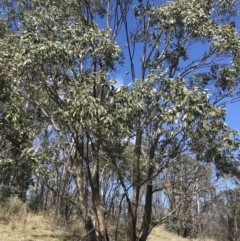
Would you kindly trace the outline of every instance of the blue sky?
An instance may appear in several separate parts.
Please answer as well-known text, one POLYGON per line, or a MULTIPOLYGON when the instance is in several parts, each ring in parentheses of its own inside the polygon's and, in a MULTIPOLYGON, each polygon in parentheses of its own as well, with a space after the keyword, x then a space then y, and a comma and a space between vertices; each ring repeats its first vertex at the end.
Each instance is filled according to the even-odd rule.
MULTIPOLYGON (((230 127, 239 131, 240 133, 240 102, 238 102, 231 104, 227 105, 227 111, 226 122, 230 127)), ((238 30, 239 35, 240 33, 240 17, 239 15, 235 22, 238 30)), ((240 4, 238 1, 238 9, 240 12, 240 4)), ((239 74, 240 76, 240 73, 239 74)))
POLYGON ((227 105, 227 110, 226 123, 232 128, 239 131, 240 133, 240 111, 239 113, 240 107, 240 103, 238 102, 239 103, 235 103, 227 105))

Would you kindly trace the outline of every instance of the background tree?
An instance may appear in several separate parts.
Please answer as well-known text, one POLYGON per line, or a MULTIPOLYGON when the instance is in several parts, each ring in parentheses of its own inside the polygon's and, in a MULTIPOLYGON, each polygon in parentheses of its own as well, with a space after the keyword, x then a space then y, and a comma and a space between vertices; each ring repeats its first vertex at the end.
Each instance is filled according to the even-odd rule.
POLYGON ((205 203, 205 210, 206 214, 203 216, 205 217, 202 221, 203 228, 206 232, 204 234, 215 239, 221 240, 225 240, 234 241, 239 239, 239 187, 234 189, 224 189, 220 191, 217 195, 212 196, 212 199, 209 200, 209 202, 205 203), (208 220, 212 220, 214 221, 210 224, 208 220))
POLYGON ((176 164, 172 167, 166 170, 164 179, 162 179, 162 185, 165 185, 165 194, 167 198, 168 206, 167 204, 169 210, 174 210, 174 208, 180 200, 183 200, 181 204, 177 210, 165 221, 165 225, 168 230, 184 237, 193 237, 197 235, 202 232, 201 228, 202 226, 201 221, 203 214, 203 207, 205 202, 209 202, 211 198, 211 194, 215 192, 215 187, 212 180, 213 174, 212 169, 210 164, 200 163, 190 157, 186 156, 178 160, 176 164))

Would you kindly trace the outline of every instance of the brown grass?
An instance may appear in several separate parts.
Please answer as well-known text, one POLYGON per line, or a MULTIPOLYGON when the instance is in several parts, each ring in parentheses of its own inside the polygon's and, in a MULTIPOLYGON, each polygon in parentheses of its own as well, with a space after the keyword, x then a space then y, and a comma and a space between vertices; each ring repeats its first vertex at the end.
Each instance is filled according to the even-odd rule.
MULTIPOLYGON (((18 202, 18 200, 13 200, 8 203, 10 204, 0 208, 0 240, 3 241, 74 241, 79 239, 84 233, 78 220, 72 220, 68 223, 63 220, 65 219, 57 219, 54 213, 50 213, 34 214, 28 211, 26 205, 18 202)), ((189 240, 178 236, 172 233, 167 232, 162 226, 154 228, 149 236, 148 241, 185 241, 189 240)), ((123 241, 126 239, 123 231, 124 227, 120 225, 119 236, 119 240, 123 241)), ((113 235, 113 231, 110 226, 109 230, 111 235, 113 235)), ((195 241, 201 241, 200 240, 193 240, 195 241)), ((210 240, 204 240, 207 241, 212 241, 210 240)))
POLYGON ((163 226, 159 226, 159 227, 154 228, 148 238, 148 241, 189 241, 187 240, 196 241, 213 241, 213 240, 201 238, 197 239, 194 239, 184 238, 177 235, 169 232, 165 230, 163 226))
POLYGON ((8 204, 4 206, 0 207, 0 240, 3 241, 60 241, 77 240, 81 235, 82 231, 79 224, 76 220, 71 224, 67 223, 60 219, 56 219, 56 217, 50 213, 46 214, 34 214, 28 211, 26 205, 22 203, 18 203, 14 200, 8 204))
MULTIPOLYGON (((25 216, 12 218, 7 220, 1 219, 0 224, 0 240, 3 241, 72 241, 76 240, 81 236, 81 232, 77 228, 75 224, 71 227, 67 228, 53 222, 51 217, 47 215, 41 214, 36 215, 36 214, 27 213, 25 216)), ((189 241, 172 233, 167 232, 163 227, 156 227, 149 236, 148 241, 189 241)))
MULTIPOLYGON (((54 222, 52 218, 48 215, 44 214, 34 214, 28 213, 23 216, 20 216, 13 218, 12 217, 7 220, 6 219, 1 219, 0 224, 0 240, 3 241, 72 241, 76 240, 81 236, 82 230, 78 228, 76 224, 69 226, 69 224, 65 227, 58 222, 54 222)), ((178 236, 172 233, 167 232, 163 227, 156 227, 149 236, 148 241, 186 241, 190 240, 178 236)), ((124 236, 121 240, 125 240, 124 236)), ((210 241, 209 239, 204 241, 210 241)), ((201 241, 200 240, 194 240, 196 241, 201 241)))
POLYGON ((8 222, 4 221, 0 221, 0 233, 1 241, 53 241, 68 240, 63 238, 67 237, 64 232, 58 228, 54 228, 44 215, 34 215, 29 213, 25 216, 21 216, 13 218, 8 216, 8 222))

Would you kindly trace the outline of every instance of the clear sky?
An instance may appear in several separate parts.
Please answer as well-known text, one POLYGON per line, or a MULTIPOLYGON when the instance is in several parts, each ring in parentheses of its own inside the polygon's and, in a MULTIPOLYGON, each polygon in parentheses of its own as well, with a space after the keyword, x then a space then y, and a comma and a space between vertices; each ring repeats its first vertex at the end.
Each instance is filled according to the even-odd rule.
POLYGON ((227 105, 227 110, 226 123, 232 128, 239 131, 240 133, 240 102, 236 103, 234 103, 227 105))
MULTIPOLYGON (((240 133, 240 102, 238 102, 231 104, 227 105, 227 113, 226 122, 230 127, 239 131, 240 133)), ((236 26, 238 30, 239 35, 240 33, 240 16, 238 16, 238 18, 236 20, 236 26)), ((239 15, 240 13, 240 4, 238 0, 238 5, 239 15)), ((240 73, 239 74, 240 76, 240 73)))

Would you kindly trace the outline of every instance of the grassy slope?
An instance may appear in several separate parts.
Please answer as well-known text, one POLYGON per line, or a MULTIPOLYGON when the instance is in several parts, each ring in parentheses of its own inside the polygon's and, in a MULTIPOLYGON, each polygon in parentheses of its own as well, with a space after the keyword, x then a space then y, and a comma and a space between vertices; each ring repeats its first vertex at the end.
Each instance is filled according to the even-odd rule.
MULTIPOLYGON (((168 232, 162 227, 158 227, 154 229, 153 229, 148 239, 148 241, 189 241, 189 239, 185 238, 183 238, 172 233, 168 232)), ((206 239, 191 239, 191 241, 198 241, 202 240, 207 241, 212 241, 214 240, 206 239)))
POLYGON ((27 214, 23 216, 11 217, 6 220, 0 220, 0 240, 3 241, 61 241, 68 240, 66 235, 64 235, 64 231, 59 228, 54 228, 52 224, 42 215, 37 215, 27 214))
MULTIPOLYGON (((75 220, 72 225, 66 226, 63 221, 62 224, 56 224, 55 220, 48 217, 52 215, 35 215, 24 211, 20 214, 10 215, 5 214, 0 216, 0 240, 3 241, 76 241, 81 235, 82 231, 79 225, 75 220)), ((186 241, 188 240, 168 232, 161 227, 156 227, 152 232, 147 241, 186 241)))

